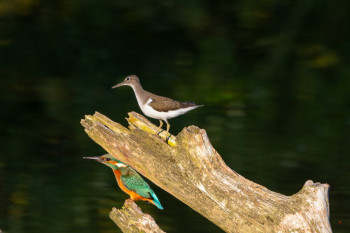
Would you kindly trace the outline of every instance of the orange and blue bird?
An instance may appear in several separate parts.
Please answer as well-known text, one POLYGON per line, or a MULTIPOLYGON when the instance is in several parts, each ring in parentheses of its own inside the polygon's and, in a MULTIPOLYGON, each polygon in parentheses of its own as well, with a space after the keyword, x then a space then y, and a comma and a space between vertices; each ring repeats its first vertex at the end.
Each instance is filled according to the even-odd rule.
POLYGON ((118 184, 121 189, 131 197, 126 201, 128 202, 142 200, 151 203, 160 209, 164 209, 160 203, 159 200, 154 192, 151 188, 141 176, 133 169, 129 166, 116 159, 109 154, 107 154, 99 157, 82 157, 85 159, 90 159, 95 160, 108 166, 112 169, 115 176, 118 184))

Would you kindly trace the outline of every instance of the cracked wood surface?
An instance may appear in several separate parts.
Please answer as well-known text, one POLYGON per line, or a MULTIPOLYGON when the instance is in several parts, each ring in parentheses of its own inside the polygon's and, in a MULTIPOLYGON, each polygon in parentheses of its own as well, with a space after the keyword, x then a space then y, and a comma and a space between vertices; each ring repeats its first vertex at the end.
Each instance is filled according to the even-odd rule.
POLYGON ((129 113, 129 129, 97 112, 93 115, 87 115, 81 122, 89 136, 109 153, 118 159, 132 167, 155 184, 177 198, 227 232, 332 232, 329 221, 328 184, 321 184, 307 181, 299 192, 291 196, 286 196, 272 191, 243 177, 229 168, 211 144, 205 130, 192 126, 184 128, 176 137, 172 136, 169 140, 169 144, 164 141, 164 134, 160 134, 161 138, 156 134, 157 127, 140 114, 133 112, 129 113))
POLYGON ((115 223, 123 232, 130 233, 137 233, 141 232, 150 233, 165 233, 156 223, 152 217, 148 214, 144 214, 140 208, 133 202, 130 203, 125 203, 124 206, 129 206, 124 208, 120 209, 113 208, 110 213, 110 217, 115 223))

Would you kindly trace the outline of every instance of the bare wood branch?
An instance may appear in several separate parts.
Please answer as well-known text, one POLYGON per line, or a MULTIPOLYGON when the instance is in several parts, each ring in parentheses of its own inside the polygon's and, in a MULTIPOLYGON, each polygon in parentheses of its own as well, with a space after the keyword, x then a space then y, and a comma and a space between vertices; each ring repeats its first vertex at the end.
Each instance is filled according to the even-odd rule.
POLYGON ((132 233, 137 233, 141 232, 150 233, 164 233, 149 214, 145 214, 140 210, 142 209, 133 202, 129 203, 125 203, 124 206, 126 205, 129 207, 120 209, 113 208, 110 213, 110 217, 115 223, 123 232, 132 233))
POLYGON ((331 227, 329 221, 328 184, 320 184, 307 181, 301 191, 291 196, 286 196, 272 191, 243 177, 230 169, 212 146, 205 131, 195 126, 186 127, 175 137, 171 138, 169 145, 155 133, 157 127, 142 116, 134 112, 129 113, 128 121, 130 130, 97 112, 93 116, 87 115, 81 122, 87 134, 108 152, 118 159, 129 165, 160 187, 174 196, 227 232, 331 232, 331 227))

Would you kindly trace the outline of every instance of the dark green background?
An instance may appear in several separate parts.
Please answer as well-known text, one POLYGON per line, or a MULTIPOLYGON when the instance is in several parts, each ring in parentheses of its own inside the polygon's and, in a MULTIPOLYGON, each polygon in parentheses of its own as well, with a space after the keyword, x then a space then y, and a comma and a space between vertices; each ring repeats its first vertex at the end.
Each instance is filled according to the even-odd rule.
MULTIPOLYGON (((121 81, 129 74, 138 74, 146 90, 183 101, 192 101, 206 106, 170 121, 172 133, 176 135, 184 127, 193 124, 205 129, 213 145, 222 156, 228 166, 242 175, 274 191, 289 195, 299 191, 307 179, 330 184, 330 219, 334 232, 346 232, 350 227, 350 186, 350 68, 349 64, 350 44, 350 2, 346 0, 305 0, 185 1, 159 1, 25 0, 1 0, 0 5, 1 147, 0 162, 0 230, 11 233, 34 232, 119 232, 107 215, 113 206, 121 207, 127 196, 117 186, 112 173, 107 167, 80 158, 84 156, 94 156, 106 153, 85 134, 80 122, 84 115, 98 111, 127 126, 125 119, 129 111, 140 111, 131 89, 126 87, 110 90, 111 86, 121 81)), ((153 206, 139 202, 144 212, 150 213, 166 232, 222 232, 217 227, 167 193, 151 184, 165 209, 161 211, 153 206)))

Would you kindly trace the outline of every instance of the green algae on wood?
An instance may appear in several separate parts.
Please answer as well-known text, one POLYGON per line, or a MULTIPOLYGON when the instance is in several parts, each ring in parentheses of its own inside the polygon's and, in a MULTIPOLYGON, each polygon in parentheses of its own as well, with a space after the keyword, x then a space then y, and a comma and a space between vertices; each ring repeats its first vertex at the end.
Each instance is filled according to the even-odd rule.
MULTIPOLYGON (((149 133, 153 134, 157 134, 158 127, 157 127, 141 115, 135 112, 131 112, 127 115, 129 115, 129 118, 126 118, 130 125, 149 133)), ((172 134, 168 140, 168 144, 172 146, 176 146, 176 137, 173 135, 172 134)), ((167 136, 165 131, 163 131, 158 135, 165 140, 167 136)))

